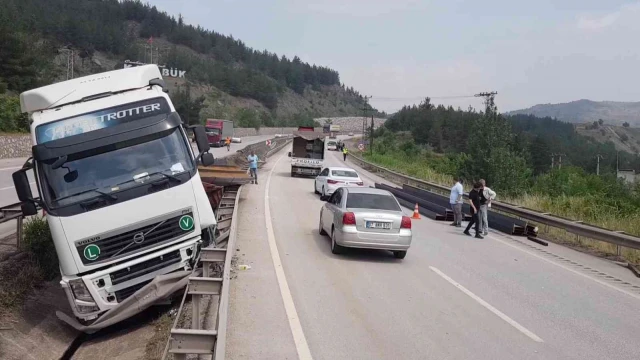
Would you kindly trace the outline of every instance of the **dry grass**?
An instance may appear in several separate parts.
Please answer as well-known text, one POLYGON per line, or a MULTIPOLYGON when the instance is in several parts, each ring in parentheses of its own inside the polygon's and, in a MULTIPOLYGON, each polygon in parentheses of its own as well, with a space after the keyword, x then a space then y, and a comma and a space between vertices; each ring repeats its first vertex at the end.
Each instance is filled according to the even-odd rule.
MULTIPOLYGON (((152 360, 161 359, 175 318, 171 314, 171 312, 166 312, 160 316, 160 317, 153 321, 152 325, 154 328, 155 332, 153 336, 146 345, 144 360, 152 360)), ((173 359, 173 355, 168 353, 167 360, 173 359)))
POLYGON ((42 272, 37 263, 27 254, 19 254, 0 263, 0 317, 15 310, 23 304, 26 297, 44 281, 42 272))
MULTIPOLYGON (((518 205, 541 212, 546 212, 561 217, 578 221, 583 221, 587 224, 617 231, 623 231, 631 235, 640 236, 640 214, 632 214, 625 216, 620 216, 611 211, 604 209, 595 209, 587 198, 577 197, 570 197, 554 198, 538 195, 525 194, 515 198, 501 198, 500 201, 518 205)), ((544 226, 539 226, 540 234, 542 238, 602 257, 615 260, 626 261, 636 264, 640 264, 640 250, 620 247, 600 241, 577 236, 562 229, 551 228, 544 226)), ((394 171, 440 185, 447 186, 452 186, 452 177, 435 171, 419 162, 397 162, 387 158, 374 156, 367 159, 378 165, 394 171)), ((358 150, 352 150, 356 155, 363 156, 358 150)))

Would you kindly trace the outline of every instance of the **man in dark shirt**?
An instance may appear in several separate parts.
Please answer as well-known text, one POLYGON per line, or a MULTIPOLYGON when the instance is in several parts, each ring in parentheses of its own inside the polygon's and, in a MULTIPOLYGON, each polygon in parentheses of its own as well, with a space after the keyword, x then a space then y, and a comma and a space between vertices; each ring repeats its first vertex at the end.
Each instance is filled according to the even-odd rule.
POLYGON ((471 210, 472 219, 468 224, 464 232, 464 234, 471 236, 471 234, 469 231, 471 227, 475 224, 475 237, 479 239, 484 239, 480 234, 478 212, 480 208, 481 198, 481 191, 482 185, 479 183, 475 183, 472 189, 469 194, 469 202, 471 210))

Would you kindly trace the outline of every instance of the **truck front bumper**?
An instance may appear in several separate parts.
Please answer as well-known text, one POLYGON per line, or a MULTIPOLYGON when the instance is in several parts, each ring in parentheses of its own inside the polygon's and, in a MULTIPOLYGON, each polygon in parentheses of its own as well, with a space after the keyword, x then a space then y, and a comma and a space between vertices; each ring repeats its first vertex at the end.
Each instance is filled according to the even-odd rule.
POLYGON ((77 318, 87 321, 96 319, 103 313, 115 307, 159 275, 167 274, 179 270, 190 270, 201 240, 200 236, 194 238, 159 251, 151 253, 124 263, 118 264, 96 272, 81 276, 63 276, 60 283, 66 294, 74 314, 77 318), (78 299, 75 294, 69 282, 81 280, 91 296, 93 301, 86 299, 78 299))

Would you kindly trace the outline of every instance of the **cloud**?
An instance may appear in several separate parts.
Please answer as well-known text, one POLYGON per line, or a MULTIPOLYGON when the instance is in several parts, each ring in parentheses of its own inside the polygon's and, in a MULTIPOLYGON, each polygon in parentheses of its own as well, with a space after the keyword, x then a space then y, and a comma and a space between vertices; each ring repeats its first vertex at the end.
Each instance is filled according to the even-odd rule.
POLYGON ((578 15, 576 23, 576 27, 580 30, 593 31, 597 31, 611 27, 617 24, 624 17, 632 17, 637 21, 637 16, 640 12, 640 2, 631 3, 620 6, 617 10, 603 15, 583 14, 578 15))
POLYGON ((578 29, 585 30, 598 30, 609 27, 615 23, 618 19, 620 15, 620 11, 612 13, 600 17, 587 15, 582 15, 578 16, 577 25, 578 29))
POLYGON ((300 12, 316 14, 334 15, 344 15, 355 18, 362 17, 374 17, 385 16, 394 11, 404 10, 421 5, 419 0, 397 0, 393 1, 381 0, 314 0, 301 2, 295 0, 288 9, 300 12))

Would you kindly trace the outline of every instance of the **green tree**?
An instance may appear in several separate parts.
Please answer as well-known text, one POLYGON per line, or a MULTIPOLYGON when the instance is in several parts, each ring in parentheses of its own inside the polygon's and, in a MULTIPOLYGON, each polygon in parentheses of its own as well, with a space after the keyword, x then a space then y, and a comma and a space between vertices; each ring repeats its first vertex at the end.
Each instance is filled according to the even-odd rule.
POLYGON ((186 124, 191 125, 201 124, 200 113, 204 105, 205 98, 203 95, 192 100, 191 87, 187 82, 187 85, 183 87, 178 87, 175 92, 171 97, 173 103, 177 113, 181 116, 182 121, 186 124))
POLYGON ((6 94, 0 94, 0 132, 29 132, 29 124, 27 115, 20 112, 20 101, 18 96, 13 96, 6 94))

